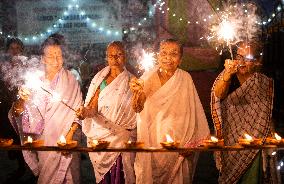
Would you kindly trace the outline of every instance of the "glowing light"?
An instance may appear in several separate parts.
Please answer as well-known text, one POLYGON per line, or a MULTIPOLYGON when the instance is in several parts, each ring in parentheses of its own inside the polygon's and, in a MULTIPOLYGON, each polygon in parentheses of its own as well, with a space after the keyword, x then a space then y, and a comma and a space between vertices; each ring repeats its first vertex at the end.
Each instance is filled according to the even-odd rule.
POLYGON ((148 53, 143 50, 142 53, 142 58, 140 62, 139 62, 141 65, 143 70, 144 69, 146 71, 148 71, 154 67, 154 61, 155 61, 154 57, 154 53, 148 53))
POLYGON ((27 141, 28 143, 32 143, 33 141, 32 137, 28 136, 27 141))
POLYGON ((99 143, 99 141, 95 139, 91 141, 93 142, 92 143, 96 145, 100 144, 99 143))
POLYGON ((170 135, 166 134, 166 142, 173 143, 174 142, 170 135))
POLYGON ((276 154, 275 150, 274 153, 273 151, 271 155, 273 156, 277 155, 276 154))
POLYGON ((173 14, 174 18, 176 15, 177 14, 173 14))
POLYGON ((253 139, 250 135, 246 134, 244 134, 245 138, 249 141, 251 142, 253 139))
POLYGON ((212 142, 213 142, 217 143, 218 141, 218 139, 216 137, 212 136, 210 137, 212 138, 210 138, 212 142))
POLYGON ((283 138, 276 133, 274 133, 275 139, 279 141, 283 138))
POLYGON ((96 27, 96 23, 94 21, 92 24, 92 27, 96 27))
POLYGON ((111 33, 111 31, 109 30, 107 30, 107 34, 110 35, 111 33))
POLYGON ((99 30, 102 31, 105 29, 102 27, 100 27, 99 30))
POLYGON ((66 144, 66 140, 64 136, 62 135, 61 134, 59 141, 60 143, 65 144, 66 144))
POLYGON ((246 59, 250 59, 250 60, 254 59, 254 56, 250 54, 245 56, 246 59))
POLYGON ((25 82, 24 87, 25 87, 29 89, 34 89, 36 90, 40 88, 43 84, 43 82, 39 79, 44 76, 44 72, 37 70, 38 71, 28 72, 23 77, 25 82))
POLYGON ((226 21, 221 22, 218 33, 218 37, 223 39, 227 41, 233 40, 235 36, 235 31, 233 25, 229 22, 225 20, 226 21))

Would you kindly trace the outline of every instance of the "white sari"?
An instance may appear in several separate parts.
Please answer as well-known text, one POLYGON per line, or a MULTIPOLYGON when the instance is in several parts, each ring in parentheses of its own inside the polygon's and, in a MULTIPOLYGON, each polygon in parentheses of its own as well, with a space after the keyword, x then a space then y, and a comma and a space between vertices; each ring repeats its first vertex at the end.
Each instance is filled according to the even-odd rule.
MULTIPOLYGON (((206 118, 196 90, 190 75, 186 72, 180 69, 177 69, 174 75, 162 86, 161 86, 157 71, 152 72, 143 75, 145 83, 144 91, 147 97, 143 111, 138 115, 137 126, 137 131, 138 141, 144 142, 146 146, 161 147, 160 142, 165 141, 165 135, 168 134, 174 139, 180 142, 180 146, 185 147, 196 146, 209 136, 209 130, 206 118)), ((187 159, 177 153, 137 153, 135 163, 136 183, 140 184, 163 183, 163 184, 170 183, 190 183, 193 177, 195 166, 199 155, 193 154, 187 159)))
MULTIPOLYGON (((135 113, 132 109, 131 102, 131 98, 132 94, 129 87, 129 82, 131 74, 125 69, 122 73, 121 73, 109 84, 100 92, 98 102, 98 114, 91 118, 86 118, 82 123, 83 131, 88 138, 88 142, 94 139, 109 141, 111 147, 124 147, 124 143, 130 139, 132 129, 136 127, 135 113)), ((122 159, 126 183, 131 183, 135 182, 134 175, 134 171, 130 159, 130 153, 108 152, 99 152, 97 153, 89 153, 90 158, 94 168, 96 179, 98 183, 102 180, 104 176, 111 168, 121 153, 122 159)), ((98 88, 110 71, 110 67, 105 67, 93 78, 86 97, 85 106, 87 106, 98 88)))
MULTIPOLYGON (((29 135, 33 135, 40 140, 44 140, 44 146, 57 146, 57 142, 61 135, 66 135, 70 129, 72 124, 76 118, 76 114, 60 102, 54 102, 50 100, 50 95, 41 90, 41 98, 37 100, 37 105, 33 103, 27 103, 25 109, 25 116, 17 118, 12 117, 11 108, 9 115, 10 120, 20 135, 22 142, 26 141, 26 137, 24 140, 24 136, 29 135)), ((38 176, 38 183, 45 184, 80 183, 79 166, 79 158, 73 156, 76 154, 71 154, 67 157, 62 155, 60 152, 42 151, 35 152, 27 151, 23 151, 24 159, 36 176, 38 176), (71 170, 71 165, 73 165, 77 171, 71 170), (75 163, 71 164, 71 161, 75 163), (78 164, 75 164, 77 160, 78 164)), ((82 103, 82 96, 79 84, 68 70, 61 69, 56 75, 54 80, 51 83, 55 84, 51 88, 46 90, 58 93, 63 98, 64 102, 74 109, 78 109, 82 103)))

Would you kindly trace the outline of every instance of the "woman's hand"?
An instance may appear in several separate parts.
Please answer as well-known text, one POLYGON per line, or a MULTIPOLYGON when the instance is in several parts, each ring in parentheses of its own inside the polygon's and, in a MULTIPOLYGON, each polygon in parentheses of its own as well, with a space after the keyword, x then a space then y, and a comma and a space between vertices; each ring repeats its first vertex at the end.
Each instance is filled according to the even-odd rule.
POLYGON ((92 108, 88 106, 86 107, 82 107, 84 106, 80 107, 77 111, 76 109, 76 113, 77 117, 81 120, 84 120, 86 118, 91 118, 97 113, 97 109, 96 108, 92 108))
POLYGON ((228 59, 226 59, 225 62, 224 66, 225 68, 225 74, 230 75, 230 76, 236 73, 237 73, 238 69, 238 65, 237 61, 228 59))
POLYGON ((143 90, 144 86, 144 84, 143 80, 139 79, 138 79, 134 77, 134 78, 131 79, 129 84, 130 86, 131 91, 133 92, 132 101, 132 106, 135 112, 139 112, 138 113, 142 111, 144 107, 144 104, 146 100, 146 96, 143 90))
POLYGON ((129 84, 130 88, 133 93, 138 93, 139 91, 143 91, 144 85, 144 84, 143 80, 139 79, 138 79, 135 77, 134 77, 130 80, 129 84))
POLYGON ((24 107, 25 101, 29 100, 29 98, 30 94, 31 94, 29 90, 25 88, 21 88, 20 90, 19 88, 18 94, 20 97, 13 105, 13 113, 16 117, 20 116, 23 111, 24 111, 24 107))
POLYGON ((23 99, 25 101, 29 100, 29 97, 31 93, 27 88, 20 88, 18 92, 18 94, 22 100, 23 99))

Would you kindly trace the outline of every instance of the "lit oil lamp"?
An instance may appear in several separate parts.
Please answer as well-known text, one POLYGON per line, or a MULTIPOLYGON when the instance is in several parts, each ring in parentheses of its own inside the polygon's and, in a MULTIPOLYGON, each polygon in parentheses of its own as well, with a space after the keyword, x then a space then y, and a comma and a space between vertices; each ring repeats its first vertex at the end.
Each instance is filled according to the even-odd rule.
POLYGON ((24 143, 24 146, 39 147, 43 146, 44 145, 44 141, 42 140, 32 140, 34 139, 30 136, 29 135, 27 139, 24 143))
POLYGON ((61 134, 59 141, 58 140, 57 145, 61 148, 67 149, 71 149, 77 147, 77 141, 72 141, 74 140, 70 141, 66 141, 65 137, 62 135, 61 134))
POLYGON ((13 143, 13 139, 0 139, 0 147, 7 147, 12 145, 13 143))
POLYGON ((130 141, 130 140, 125 143, 126 148, 132 149, 139 148, 143 148, 144 147, 144 143, 142 142, 130 141))
POLYGON ((261 145, 261 139, 258 139, 254 138, 251 136, 247 134, 244 134, 245 138, 244 139, 242 138, 239 139, 239 144, 243 146, 254 146, 261 145))
POLYGON ((219 140, 219 139, 213 136, 211 136, 209 140, 206 140, 203 142, 203 146, 208 147, 220 147, 224 146, 224 140, 222 139, 219 140))
POLYGON ((101 140, 97 140, 95 139, 89 142, 89 143, 93 149, 98 149, 96 150, 101 149, 105 149, 109 146, 110 142, 101 140))
POLYGON ((274 133, 274 137, 267 137, 265 141, 266 144, 272 145, 276 145, 280 144, 282 138, 276 133, 274 133))
POLYGON ((176 141, 173 140, 170 135, 166 134, 166 142, 162 142, 160 143, 164 148, 169 149, 176 149, 178 148, 180 143, 176 141))

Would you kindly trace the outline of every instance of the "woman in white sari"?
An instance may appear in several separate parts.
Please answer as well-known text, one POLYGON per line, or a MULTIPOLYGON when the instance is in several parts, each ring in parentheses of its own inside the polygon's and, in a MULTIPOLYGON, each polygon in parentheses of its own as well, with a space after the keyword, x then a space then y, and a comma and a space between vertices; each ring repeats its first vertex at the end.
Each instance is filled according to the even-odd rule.
MULTIPOLYGON (((206 118, 196 90, 190 75, 186 72, 177 68, 181 61, 182 53, 182 47, 177 41, 169 39, 161 42, 158 58, 159 69, 146 73, 142 77, 144 83, 137 79, 133 79, 130 84, 133 93, 133 107, 136 112, 140 112, 137 119, 137 140, 144 142, 146 146, 160 147, 160 142, 165 141, 165 135, 168 134, 176 140, 180 141, 182 147, 197 146, 209 135, 209 130, 206 118)), ((191 183, 192 181, 198 155, 194 153, 189 154, 186 158, 176 153, 137 153, 135 163, 136 183, 141 184, 150 183, 161 183, 165 184, 170 183, 191 183)))
MULTIPOLYGON (((129 82, 132 75, 125 69, 125 52, 121 42, 115 41, 108 45, 107 50, 107 58, 108 66, 101 70, 93 79, 89 88, 85 102, 85 107, 78 112, 78 116, 83 119, 83 131, 88 138, 88 142, 95 139, 109 141, 111 147, 123 147, 125 142, 129 140, 133 129, 136 127, 135 114, 131 107, 131 100, 132 94, 129 88, 129 82)), ((93 165, 97 183, 125 183, 134 183, 135 183, 133 166, 132 166, 129 153, 107 152, 102 153, 89 153, 90 158, 93 165)))

